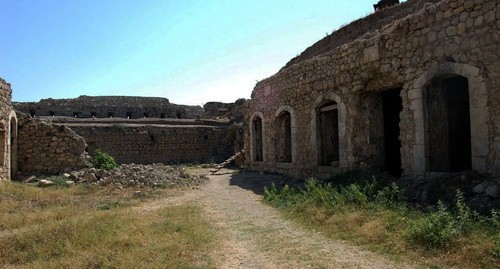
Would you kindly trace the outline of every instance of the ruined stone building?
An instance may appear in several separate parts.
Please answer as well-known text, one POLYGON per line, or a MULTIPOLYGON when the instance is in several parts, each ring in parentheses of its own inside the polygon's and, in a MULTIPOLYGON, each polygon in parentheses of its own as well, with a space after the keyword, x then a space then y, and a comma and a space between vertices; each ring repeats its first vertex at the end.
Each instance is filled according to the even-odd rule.
POLYGON ((396 176, 430 176, 442 173, 470 170, 500 174, 500 12, 498 0, 410 0, 399 5, 384 9, 349 24, 314 44, 292 60, 276 74, 258 83, 253 90, 245 122, 246 126, 245 141, 247 166, 254 170, 278 172, 296 176, 327 175, 363 167, 386 171, 396 176))

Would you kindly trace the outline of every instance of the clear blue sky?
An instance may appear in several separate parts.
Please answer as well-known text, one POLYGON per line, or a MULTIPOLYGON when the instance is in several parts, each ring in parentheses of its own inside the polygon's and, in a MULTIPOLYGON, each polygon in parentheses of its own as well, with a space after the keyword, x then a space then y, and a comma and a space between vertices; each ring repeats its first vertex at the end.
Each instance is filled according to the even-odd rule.
POLYGON ((238 98, 249 98, 257 80, 261 80, 274 74, 293 57, 315 42, 342 25, 371 13, 376 0, 325 1, 313 0, 301 1, 283 0, 110 0, 0 0, 0 76, 12 84, 14 101, 37 101, 42 98, 72 98, 81 95, 123 95, 168 97, 172 103, 200 105, 208 101, 232 102, 238 98))

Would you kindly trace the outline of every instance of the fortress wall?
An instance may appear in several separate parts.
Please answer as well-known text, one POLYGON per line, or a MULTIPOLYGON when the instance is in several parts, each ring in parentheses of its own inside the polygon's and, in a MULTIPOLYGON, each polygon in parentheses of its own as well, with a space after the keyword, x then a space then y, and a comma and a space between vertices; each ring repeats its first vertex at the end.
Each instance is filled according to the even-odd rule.
POLYGON ((113 156, 120 163, 138 163, 142 164, 159 163, 193 163, 220 162, 231 156, 234 151, 232 142, 225 142, 228 135, 228 126, 187 126, 183 125, 176 126, 146 125, 142 126, 119 124, 109 125, 111 124, 95 125, 88 124, 80 125, 73 125, 69 124, 68 126, 84 138, 88 145, 88 150, 91 154, 95 149, 101 149, 113 156))
POLYGON ((44 116, 60 116, 88 118, 94 116, 97 118, 107 118, 111 116, 115 117, 124 118, 130 117, 131 118, 195 118, 203 113, 202 107, 198 106, 191 106, 172 104, 167 98, 151 97, 115 96, 81 96, 77 98, 67 99, 43 99, 38 102, 21 102, 13 104, 17 110, 29 115, 44 116))

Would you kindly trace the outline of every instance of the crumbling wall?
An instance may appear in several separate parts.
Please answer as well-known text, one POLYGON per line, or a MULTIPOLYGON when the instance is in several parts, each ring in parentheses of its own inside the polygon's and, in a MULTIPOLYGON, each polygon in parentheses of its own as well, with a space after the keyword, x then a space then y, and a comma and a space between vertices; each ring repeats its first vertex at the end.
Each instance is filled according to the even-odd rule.
POLYGON ((203 107, 204 112, 202 118, 209 118, 214 119, 219 118, 224 119, 228 119, 232 122, 243 122, 245 112, 248 104, 248 100, 242 98, 237 100, 233 103, 213 102, 207 102, 203 107))
POLYGON ((138 163, 142 164, 159 163, 193 163, 220 162, 231 156, 234 152, 232 147, 224 147, 227 135, 227 126, 193 126, 179 125, 175 126, 169 125, 136 125, 116 124, 112 125, 108 124, 99 125, 85 124, 70 124, 69 127, 84 138, 88 145, 89 153, 99 148, 107 152, 114 157, 120 163, 138 163))
POLYGON ((18 152, 19 170, 26 173, 45 174, 58 174, 67 171, 76 170, 89 166, 89 157, 85 150, 87 145, 83 138, 67 127, 53 124, 37 120, 31 119, 24 115, 20 115, 20 120, 18 142, 18 152))
POLYGON ((384 129, 375 125, 383 123, 380 101, 385 92, 396 89, 400 91, 402 109, 399 115, 399 135, 402 175, 424 175, 429 172, 429 134, 432 130, 426 110, 425 89, 432 79, 438 77, 462 76, 467 78, 470 103, 472 170, 500 173, 500 93, 498 89, 500 81, 500 33, 500 12, 497 1, 478 0, 474 1, 457 0, 437 1, 410 0, 404 4, 376 13, 349 25, 321 41, 292 61, 275 75, 258 83, 254 89, 245 120, 246 129, 245 138, 247 166, 253 169, 287 173, 295 176, 328 175, 354 168, 371 167, 383 167, 384 129), (333 101, 337 104, 338 116, 338 134, 339 162, 328 166, 321 164, 321 130, 318 126, 321 106, 333 101), (282 165, 276 160, 276 145, 280 138, 276 112, 285 106, 292 107, 296 133, 293 143, 296 157, 293 162, 282 165), (252 125, 256 115, 262 115, 263 129, 263 161, 252 160, 252 125), (366 32, 363 28, 371 28, 368 34, 354 34, 339 44, 331 38, 350 32, 366 32), (378 19, 384 15, 391 14, 395 10, 402 11, 401 15, 378 19), (405 12, 404 7, 411 7, 405 12))

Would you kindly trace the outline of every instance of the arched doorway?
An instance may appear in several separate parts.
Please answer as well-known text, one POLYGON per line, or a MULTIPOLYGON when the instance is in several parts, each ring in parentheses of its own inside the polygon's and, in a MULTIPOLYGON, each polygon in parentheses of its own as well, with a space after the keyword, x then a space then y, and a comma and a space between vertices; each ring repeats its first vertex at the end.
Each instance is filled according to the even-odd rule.
POLYGON ((9 171, 9 177, 10 179, 14 179, 17 175, 18 167, 18 136, 17 134, 18 130, 17 117, 15 116, 15 112, 12 112, 10 118, 9 135, 10 139, 9 140, 9 145, 8 156, 10 156, 9 171))

